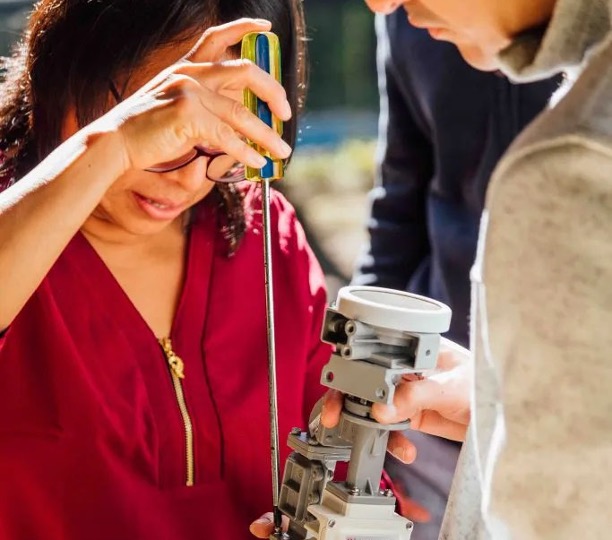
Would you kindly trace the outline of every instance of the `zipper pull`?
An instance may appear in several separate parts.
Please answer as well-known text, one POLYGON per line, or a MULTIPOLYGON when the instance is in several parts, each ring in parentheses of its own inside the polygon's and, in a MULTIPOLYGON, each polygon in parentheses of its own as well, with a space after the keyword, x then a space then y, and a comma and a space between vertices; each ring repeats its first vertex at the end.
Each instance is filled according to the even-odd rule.
POLYGON ((168 363, 173 373, 177 378, 181 379, 185 379, 184 368, 184 364, 181 358, 173 351, 172 347, 171 338, 165 337, 159 340, 160 345, 161 345, 165 355, 168 363))

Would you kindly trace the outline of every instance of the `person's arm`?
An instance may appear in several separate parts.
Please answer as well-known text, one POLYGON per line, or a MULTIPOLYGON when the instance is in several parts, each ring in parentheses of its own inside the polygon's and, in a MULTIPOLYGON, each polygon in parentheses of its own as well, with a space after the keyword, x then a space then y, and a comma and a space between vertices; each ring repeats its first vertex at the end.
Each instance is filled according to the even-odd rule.
POLYGON ((0 195, 0 330, 5 329, 21 309, 71 238, 96 206, 115 178, 121 175, 124 170, 121 142, 116 131, 98 132, 91 135, 82 131, 62 145, 29 174, 0 195))
MULTIPOLYGON (((487 464, 489 486, 485 484, 491 516, 502 521, 514 539, 533 540, 544 538, 608 538, 610 531, 610 472, 612 463, 612 369, 609 354, 612 347, 612 155, 608 138, 600 142, 570 135, 520 153, 501 164, 488 194, 489 214, 482 273, 481 302, 487 326, 477 325, 478 335, 487 346, 476 354, 477 384, 482 370, 494 365, 499 388, 493 390, 502 403, 496 405, 500 415, 490 450, 480 449, 481 456, 494 456, 487 464)), ((493 408, 492 399, 483 399, 477 385, 475 416, 478 440, 487 445, 486 420, 493 408)), ((604 115, 597 125, 608 126, 604 115)))
MULTIPOLYGON (((380 102, 379 137, 375 186, 370 194, 371 212, 368 221, 369 242, 357 262, 353 283, 358 284, 381 286, 405 290, 412 275, 429 253, 429 243, 427 230, 426 197, 433 171, 431 143, 423 133, 407 102, 406 85, 402 83, 401 69, 392 54, 394 34, 388 34, 385 16, 378 15, 376 21, 378 44, 377 62, 378 66, 380 102)), ((401 27, 397 31, 409 31, 407 23, 403 21, 405 28, 401 27)))
POLYGON ((0 331, 7 328, 25 304, 68 242, 95 208, 106 191, 117 178, 130 169, 142 170, 157 163, 172 160, 200 144, 214 145, 243 163, 259 167, 263 158, 238 136, 238 132, 261 144, 278 157, 287 157, 287 148, 280 137, 237 102, 223 95, 224 91, 248 87, 268 103, 275 115, 286 120, 291 114, 283 87, 270 76, 253 65, 238 61, 219 62, 226 49, 239 41, 246 32, 268 30, 270 23, 244 19, 207 31, 191 53, 190 62, 181 62, 170 67, 105 115, 69 138, 27 175, 0 194, 0 331))

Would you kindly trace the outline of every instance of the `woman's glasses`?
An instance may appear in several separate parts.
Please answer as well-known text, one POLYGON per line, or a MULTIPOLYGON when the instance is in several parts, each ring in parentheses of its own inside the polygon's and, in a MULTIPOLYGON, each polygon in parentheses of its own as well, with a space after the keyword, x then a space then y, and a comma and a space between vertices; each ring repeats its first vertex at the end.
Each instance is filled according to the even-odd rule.
MULTIPOLYGON (((178 170, 187 166, 200 157, 204 157, 208 158, 206 177, 213 182, 228 183, 233 183, 245 180, 245 166, 230 156, 222 152, 200 146, 196 146, 186 154, 172 161, 156 164, 154 166, 144 169, 148 172, 159 173, 166 173, 178 170)), ((122 101, 122 97, 112 81, 109 81, 109 90, 118 104, 122 101)))

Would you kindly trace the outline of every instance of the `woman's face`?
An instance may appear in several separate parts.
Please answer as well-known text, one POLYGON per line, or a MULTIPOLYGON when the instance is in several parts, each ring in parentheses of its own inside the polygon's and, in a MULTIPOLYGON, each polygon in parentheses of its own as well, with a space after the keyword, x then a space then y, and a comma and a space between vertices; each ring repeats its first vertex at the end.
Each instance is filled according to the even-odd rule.
POLYGON ((408 19, 413 26, 426 29, 433 38, 454 43, 466 61, 474 67, 483 70, 497 70, 497 54, 510 43, 511 34, 505 24, 506 10, 505 3, 509 0, 365 0, 369 7, 374 11, 388 13, 401 6, 405 9, 408 19))
MULTIPOLYGON (((185 211, 201 200, 212 190, 214 183, 206 178, 208 158, 200 157, 184 167, 171 172, 157 173, 140 170, 130 170, 117 179, 103 197, 98 206, 84 225, 84 229, 98 236, 112 234, 112 238, 117 238, 117 234, 126 233, 137 236, 152 235, 161 231, 171 223, 181 218, 185 211)), ((131 74, 126 88, 122 92, 122 98, 126 98, 141 87, 158 73, 179 59, 190 50, 193 43, 188 43, 183 46, 155 51, 146 59, 146 69, 137 69, 131 74)), ((64 137, 68 138, 79 129, 73 115, 69 116, 64 123, 64 137)), ((242 96, 242 92, 230 97, 239 100, 242 96)), ((122 89, 122 81, 116 81, 115 86, 122 89)), ((114 102, 109 92, 109 103, 114 102)))

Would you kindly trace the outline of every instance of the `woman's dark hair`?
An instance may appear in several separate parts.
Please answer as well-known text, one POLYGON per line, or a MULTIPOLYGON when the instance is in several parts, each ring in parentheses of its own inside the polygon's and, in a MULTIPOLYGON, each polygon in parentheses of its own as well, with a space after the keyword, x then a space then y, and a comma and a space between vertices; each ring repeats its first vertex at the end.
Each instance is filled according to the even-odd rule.
MULTIPOLYGON (((5 79, 0 85, 0 183, 10 184, 15 182, 40 162, 60 143, 62 124, 69 108, 74 107, 78 123, 82 127, 103 114, 107 106, 109 82, 124 79, 157 48, 195 39, 205 28, 244 17, 269 19, 281 42, 283 83, 293 110, 298 112, 303 105, 306 83, 306 57, 303 14, 301 0, 40 0, 32 12, 24 39, 16 48, 11 58, 5 60, 5 79)), ((218 186, 218 190, 227 218, 224 228, 233 238, 234 247, 244 231, 244 217, 240 193, 232 186, 218 186)), ((285 125, 284 139, 293 147, 296 139, 296 113, 285 125)))

